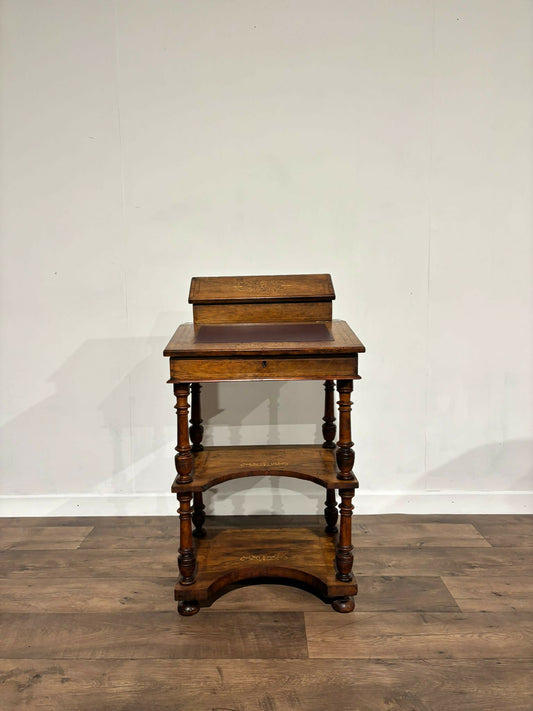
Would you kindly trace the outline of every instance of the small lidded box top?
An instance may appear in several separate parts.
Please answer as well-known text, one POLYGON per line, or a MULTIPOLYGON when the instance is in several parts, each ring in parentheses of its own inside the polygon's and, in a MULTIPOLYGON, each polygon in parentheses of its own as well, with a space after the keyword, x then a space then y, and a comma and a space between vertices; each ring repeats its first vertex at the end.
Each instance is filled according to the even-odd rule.
POLYGON ((335 296, 330 274, 308 274, 304 275, 221 277, 192 277, 188 303, 193 304, 194 324, 233 323, 266 323, 331 321, 332 309, 331 303, 335 296))
POLYGON ((305 275, 221 277, 192 277, 188 303, 195 304, 248 303, 263 303, 303 301, 330 301, 335 299, 335 295, 330 274, 307 274, 305 275))

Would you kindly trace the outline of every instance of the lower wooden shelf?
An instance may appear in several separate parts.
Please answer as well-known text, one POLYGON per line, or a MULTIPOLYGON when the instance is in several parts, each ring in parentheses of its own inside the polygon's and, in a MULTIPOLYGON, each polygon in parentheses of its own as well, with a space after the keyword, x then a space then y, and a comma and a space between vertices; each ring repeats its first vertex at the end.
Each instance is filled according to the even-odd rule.
POLYGON ((338 471, 334 449, 326 449, 319 445, 270 445, 254 446, 243 445, 227 447, 215 446, 208 447, 194 454, 194 480, 187 484, 180 484, 177 476, 171 487, 172 493, 189 492, 201 492, 226 481, 239 478, 257 476, 276 476, 297 478, 313 482, 328 489, 354 489, 358 487, 358 482, 354 475, 348 480, 338 480, 338 471))
POLYGON ((323 600, 332 602, 334 608, 340 612, 349 612, 354 608, 352 596, 357 595, 357 585, 355 578, 350 582, 338 582, 334 565, 336 536, 325 533, 323 528, 316 526, 293 528, 228 529, 208 531, 205 537, 196 541, 197 572, 194 584, 185 586, 177 582, 175 588, 175 599, 180 601, 180 614, 193 614, 198 611, 198 606, 207 606, 234 586, 258 579, 283 581, 300 585, 319 596, 323 600))

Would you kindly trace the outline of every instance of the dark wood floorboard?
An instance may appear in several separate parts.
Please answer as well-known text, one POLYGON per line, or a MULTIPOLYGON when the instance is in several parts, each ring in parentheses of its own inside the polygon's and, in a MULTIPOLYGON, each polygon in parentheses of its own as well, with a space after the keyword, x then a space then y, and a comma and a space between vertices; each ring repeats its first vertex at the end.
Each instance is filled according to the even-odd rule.
POLYGON ((389 548, 358 548, 355 538, 355 569, 359 574, 373 575, 414 576, 420 575, 437 576, 445 575, 482 576, 493 575, 497 577, 512 575, 533 577, 533 556, 527 548, 497 548, 487 547, 465 548, 461 547, 412 548, 393 547, 389 548))
MULTIPOLYGON (((94 578, 88 583, 87 579, 72 580, 68 578, 36 578, 31 571, 11 578, 0 579, 0 595, 2 611, 12 613, 49 612, 164 612, 169 610, 169 593, 173 588, 176 576, 165 578, 94 578)), ((359 576, 358 611, 436 611, 447 612, 460 610, 452 595, 440 578, 432 576, 393 577, 389 576, 359 576)), ((212 605, 211 610, 260 612, 265 611, 325 611, 324 602, 304 590, 284 585, 261 584, 243 587, 232 591, 222 596, 212 605)))
POLYGON ((525 613, 488 613, 394 612, 389 614, 361 612, 356 614, 333 617, 327 612, 306 613, 306 628, 310 658, 337 658, 337 640, 343 639, 342 654, 343 658, 362 659, 375 658, 430 659, 434 658, 479 659, 529 658, 533 652, 533 623, 530 615, 525 613))
POLYGON ((532 581, 530 577, 516 577, 498 578, 477 576, 475 577, 457 576, 455 577, 444 577, 443 581, 456 601, 462 611, 528 611, 533 612, 532 581))
POLYGON ((123 523, 119 526, 105 525, 95 526, 90 533, 84 540, 80 547, 90 549, 96 548, 107 550, 116 548, 135 549, 159 547, 168 547, 175 550, 179 529, 176 517, 173 521, 173 526, 169 525, 145 524, 128 526, 123 523))
POLYGON ((492 518, 488 520, 478 519, 475 524, 476 528, 485 539, 489 542, 491 546, 504 547, 510 546, 517 547, 533 547, 533 515, 532 517, 512 520, 511 521, 503 520, 506 517, 492 518))
MULTIPOLYGON (((531 711, 533 642, 531 585, 533 580, 532 516, 429 515, 411 516, 399 514, 354 518, 355 571, 360 586, 354 613, 342 616, 305 591, 281 585, 256 585, 235 589, 190 619, 177 616, 173 599, 178 531, 177 516, 143 517, 16 518, 0 519, 0 709, 140 711, 149 710, 218 711, 321 711, 334 708, 338 711, 478 711, 531 711)), ((286 518, 257 516, 208 519, 207 525, 215 529, 225 526, 287 526, 286 518)), ((316 522, 316 516, 290 517, 296 527, 316 522)))
POLYGON ((138 578, 140 574, 145 578, 176 576, 177 544, 174 540, 174 550, 168 547, 148 549, 108 549, 103 555, 102 550, 96 549, 30 551, 25 550, 0 552, 0 577, 15 577, 30 574, 34 577, 59 578, 76 580, 80 578, 98 579, 104 577, 138 578))
POLYGON ((369 547, 400 547, 404 548, 419 547, 490 547, 490 543, 479 533, 473 525, 465 523, 448 523, 406 522, 402 524, 377 521, 366 522, 363 516, 363 522, 353 523, 353 538, 358 548, 369 547))
MULTIPOLYGON (((356 602, 358 611, 419 611, 423 610, 440 611, 461 611, 445 584, 437 577, 424 577, 358 576, 359 594, 356 602)), ((224 610, 236 610, 259 611, 267 609, 276 610, 299 610, 323 612, 328 609, 321 600, 306 592, 296 588, 277 585, 253 585, 240 588, 220 597, 213 605, 211 609, 224 610)))
POLYGON ((251 659, 175 660, 71 660, 41 659, 0 660, 0 681, 3 691, 4 709, 30 709, 34 711, 246 711, 442 711, 501 711, 508 708, 514 711, 531 711, 531 697, 533 693, 533 664, 528 660, 463 660, 459 663, 448 660, 341 660, 304 659, 260 660, 251 659))
POLYGON ((3 658, 45 658, 53 648, 55 658, 77 659, 176 658, 296 658, 307 657, 307 651, 303 616, 302 612, 236 612, 228 614, 209 611, 191 618, 177 617, 173 604, 168 612, 92 613, 3 613, 0 619, 2 634, 0 653, 3 658))
POLYGON ((70 526, 67 530, 63 527, 51 526, 6 526, 1 525, 0 530, 0 550, 36 550, 77 549, 83 541, 94 528, 91 526, 70 526))
POLYGON ((67 613, 114 612, 169 612, 169 592, 174 588, 175 576, 166 578, 101 578, 73 580, 69 578, 36 578, 30 572, 11 579, 0 579, 0 595, 2 611, 12 613, 40 613, 63 612, 67 613))

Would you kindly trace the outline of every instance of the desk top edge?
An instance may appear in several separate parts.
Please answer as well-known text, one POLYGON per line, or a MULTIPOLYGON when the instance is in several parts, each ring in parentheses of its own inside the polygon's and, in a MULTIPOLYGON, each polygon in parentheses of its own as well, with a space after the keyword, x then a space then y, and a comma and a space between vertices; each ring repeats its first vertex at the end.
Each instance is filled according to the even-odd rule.
POLYGON ((288 355, 339 355, 365 353, 365 347, 345 321, 335 319, 330 322, 325 322, 331 329, 332 339, 327 341, 269 342, 228 343, 206 342, 198 342, 195 337, 195 329, 193 323, 184 323, 179 326, 164 350, 163 355, 167 357, 189 358, 194 357, 213 357, 273 355, 281 356, 288 355))

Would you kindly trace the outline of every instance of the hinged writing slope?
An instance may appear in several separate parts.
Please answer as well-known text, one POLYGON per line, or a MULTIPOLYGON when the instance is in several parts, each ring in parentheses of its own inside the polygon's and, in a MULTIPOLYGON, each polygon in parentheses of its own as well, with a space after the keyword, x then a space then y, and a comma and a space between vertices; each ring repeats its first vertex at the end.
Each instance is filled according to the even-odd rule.
POLYGON ((193 306, 194 324, 238 323, 298 322, 331 321, 332 313, 331 303, 335 296, 330 274, 313 274, 307 275, 220 277, 194 277, 191 282, 189 301, 193 306))
POLYGON ((189 303, 196 304, 210 304, 256 302, 328 301, 334 300, 335 295, 330 274, 308 274, 306 275, 260 276, 214 277, 192 277, 189 296, 189 303))

